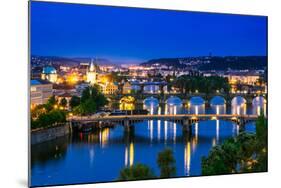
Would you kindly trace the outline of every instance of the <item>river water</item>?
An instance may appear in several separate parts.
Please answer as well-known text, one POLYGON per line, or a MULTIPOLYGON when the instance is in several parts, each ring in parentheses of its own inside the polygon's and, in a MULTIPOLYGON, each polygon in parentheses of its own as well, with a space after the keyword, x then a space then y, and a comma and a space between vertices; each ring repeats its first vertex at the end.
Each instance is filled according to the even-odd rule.
MULTIPOLYGON (((80 133, 75 135, 71 135, 47 142, 32 146, 31 151, 31 186, 85 183, 114 181, 118 179, 120 170, 131 165, 139 163, 145 164, 151 167, 156 175, 159 175, 159 169, 157 165, 157 156, 159 152, 168 147, 173 150, 176 161, 176 177, 201 175, 201 160, 203 156, 207 156, 211 148, 217 144, 221 143, 226 139, 239 135, 239 128, 235 123, 227 121, 216 120, 203 121, 192 125, 192 136, 183 133, 181 125, 173 122, 155 120, 141 122, 134 124, 134 129, 129 133, 125 132, 122 126, 117 125, 113 128, 105 128, 99 131, 92 133, 80 133)), ((233 109, 238 110, 237 106, 228 108, 224 105, 206 108, 200 104, 196 103, 190 105, 188 110, 184 110, 181 104, 174 104, 171 106, 166 106, 164 110, 159 110, 159 106, 154 101, 152 106, 144 106, 144 108, 150 108, 150 113, 216 113, 231 113, 233 109), (199 105, 196 107, 191 105, 199 105)), ((255 123, 250 123, 245 126, 246 132, 255 132, 255 123)), ((252 106, 241 112, 250 114, 257 113, 256 108, 252 106)))

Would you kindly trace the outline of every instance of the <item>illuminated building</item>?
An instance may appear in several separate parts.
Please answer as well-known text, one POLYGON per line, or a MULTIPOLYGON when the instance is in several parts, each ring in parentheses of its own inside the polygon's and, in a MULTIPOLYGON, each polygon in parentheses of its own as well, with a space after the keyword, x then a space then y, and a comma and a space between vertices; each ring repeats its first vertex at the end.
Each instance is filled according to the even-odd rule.
POLYGON ((132 89, 132 85, 128 82, 126 82, 123 86, 122 93, 125 94, 130 94, 132 89))
POLYGON ((48 100, 53 94, 52 88, 53 89, 52 83, 46 81, 38 80, 31 80, 30 87, 30 93, 31 107, 41 104, 45 104, 48 100))
POLYGON ((57 72, 55 68, 51 66, 47 66, 45 67, 44 67, 41 75, 41 79, 43 80, 47 80, 53 83, 55 83, 56 82, 58 77, 57 72))
POLYGON ((135 108, 135 98, 131 96, 126 96, 122 98, 121 97, 120 104, 120 110, 134 110, 135 108))
POLYGON ((102 93, 105 94, 116 94, 118 90, 118 85, 114 83, 110 82, 105 83, 107 84, 100 84, 100 85, 102 89, 102 93))
POLYGON ((81 80, 80 77, 80 76, 77 72, 73 72, 69 74, 68 74, 66 79, 67 83, 74 85, 75 84, 79 81, 81 80))
POLYGON ((244 84, 253 85, 258 81, 260 77, 259 74, 255 73, 243 73, 237 72, 235 73, 231 73, 224 76, 224 77, 228 78, 230 84, 235 84, 239 83, 244 84))
POLYGON ((93 59, 90 64, 90 67, 88 71, 87 72, 87 82, 91 84, 92 85, 96 84, 97 82, 97 75, 96 71, 93 61, 93 59))

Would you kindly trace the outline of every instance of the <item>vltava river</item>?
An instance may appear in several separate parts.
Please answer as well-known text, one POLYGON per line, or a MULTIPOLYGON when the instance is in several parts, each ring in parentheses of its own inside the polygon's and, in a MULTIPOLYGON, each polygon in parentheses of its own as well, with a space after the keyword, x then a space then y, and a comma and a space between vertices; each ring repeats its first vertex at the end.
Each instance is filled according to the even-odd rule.
MULTIPOLYGON (((173 122, 156 120, 154 121, 145 121, 134 124, 134 130, 127 134, 121 125, 117 125, 113 128, 105 128, 99 131, 92 133, 81 133, 60 138, 55 140, 32 146, 31 153, 31 176, 32 186, 60 184, 69 184, 112 181, 117 180, 119 175, 120 170, 127 166, 139 163, 145 164, 151 167, 156 175, 159 175, 159 169, 157 165, 157 156, 159 152, 168 147, 173 150, 176 161, 176 166, 177 176, 197 176, 201 174, 201 160, 203 156, 207 156, 212 146, 222 143, 225 139, 237 136, 239 133, 238 126, 234 123, 226 121, 217 120, 203 121, 192 126, 192 135, 190 136, 183 134, 181 125, 173 122)), ((152 98, 152 106, 146 101, 144 108, 151 109, 149 113, 225 113, 230 113, 234 110, 237 113, 258 113, 257 106, 251 106, 246 108, 243 106, 232 106, 225 110, 226 105, 220 103, 216 103, 207 108, 200 103, 200 99, 195 99, 194 103, 189 104, 189 108, 185 111, 177 99, 171 100, 172 105, 166 105, 164 110, 159 109, 159 104, 152 98)), ((245 126, 245 130, 249 132, 255 132, 255 126, 253 122, 245 126)), ((237 101, 236 105, 240 105, 241 101, 237 101)))

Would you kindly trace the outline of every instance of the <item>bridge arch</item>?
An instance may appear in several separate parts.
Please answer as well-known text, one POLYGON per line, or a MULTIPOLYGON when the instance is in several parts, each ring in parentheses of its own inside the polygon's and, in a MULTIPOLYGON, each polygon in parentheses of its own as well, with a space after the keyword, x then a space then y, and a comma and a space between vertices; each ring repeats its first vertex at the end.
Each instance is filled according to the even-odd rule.
POLYGON ((188 103, 188 106, 191 114, 201 114, 205 113, 205 101, 202 97, 198 96, 195 96, 191 97, 188 103))
POLYGON ((179 97, 175 96, 171 95, 173 96, 171 96, 166 100, 166 104, 171 105, 181 105, 182 103, 182 101, 179 97))
POLYGON ((183 104, 182 100, 179 97, 175 96, 171 96, 164 102, 166 103, 165 106, 165 114, 177 114, 181 113, 183 104))
POLYGON ((266 108, 267 104, 265 103, 267 103, 266 99, 262 96, 256 96, 252 101, 252 107, 253 111, 252 113, 254 114, 261 115, 262 113, 266 115, 266 108))
POLYGON ((238 115, 242 114, 246 114, 247 106, 247 102, 245 98, 241 96, 235 96, 231 101, 231 110, 232 114, 238 114, 238 115))
POLYGON ((144 99, 143 104, 143 108, 149 111, 150 114, 154 114, 157 113, 157 110, 159 106, 159 100, 156 98, 152 96, 150 97, 148 97, 144 99))
POLYGON ((159 90, 160 92, 160 87, 159 85, 152 82, 150 83, 148 83, 143 86, 143 92, 149 94, 154 94, 158 93, 159 90))
POLYGON ((225 101, 224 97, 220 96, 214 96, 210 101, 210 106, 213 113, 218 114, 225 114, 226 112, 226 99, 225 101))
POLYGON ((143 102, 144 105, 147 106, 159 106, 159 100, 155 97, 152 96, 145 98, 143 102))

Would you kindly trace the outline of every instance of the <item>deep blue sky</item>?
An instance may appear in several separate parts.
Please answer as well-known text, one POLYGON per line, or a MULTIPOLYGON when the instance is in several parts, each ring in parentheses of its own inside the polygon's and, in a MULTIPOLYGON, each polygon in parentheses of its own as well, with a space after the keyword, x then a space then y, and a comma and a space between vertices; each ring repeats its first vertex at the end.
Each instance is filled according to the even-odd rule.
POLYGON ((90 57, 107 58, 118 61, 122 60, 127 61, 141 61, 153 58, 168 57, 180 57, 208 55, 210 51, 214 55, 266 55, 266 17, 200 13, 129 8, 124 8, 70 4, 32 2, 31 7, 31 53, 34 55, 43 55, 73 57, 90 57))

